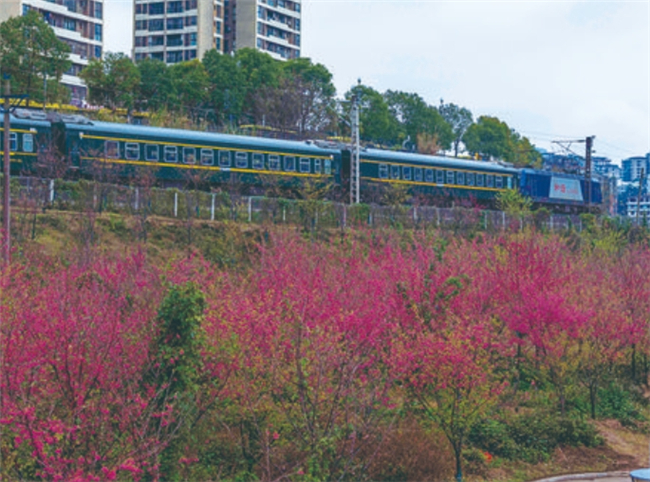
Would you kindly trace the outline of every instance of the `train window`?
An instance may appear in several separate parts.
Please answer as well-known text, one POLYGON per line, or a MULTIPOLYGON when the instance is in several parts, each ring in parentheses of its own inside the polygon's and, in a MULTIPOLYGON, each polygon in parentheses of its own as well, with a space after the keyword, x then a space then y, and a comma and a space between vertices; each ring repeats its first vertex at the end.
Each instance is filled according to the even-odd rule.
POLYGON ((476 185, 479 187, 483 187, 484 185, 484 175, 482 174, 476 174, 476 185))
POLYGON ((10 132, 10 152, 15 151, 17 150, 18 144, 18 137, 17 133, 13 132, 10 132))
POLYGON ((391 179, 400 179, 400 166, 398 165, 391 165, 391 179))
POLYGON ((422 168, 414 168, 413 170, 414 176, 414 180, 417 182, 421 182, 422 180, 422 168))
POLYGON ((465 173, 463 172, 458 172, 456 176, 457 184, 460 185, 464 185, 465 183, 465 173))
POLYGON ((501 176, 495 176, 495 187, 498 188, 502 188, 503 186, 503 180, 501 176))
POLYGON ((105 141, 105 154, 106 158, 116 159, 119 158, 119 143, 116 141, 105 141))
POLYGON ((248 164, 248 154, 245 152, 238 152, 235 154, 236 160, 236 167, 239 168, 247 169, 249 167, 248 164))
POLYGON ((332 171, 331 161, 330 159, 326 159, 324 162, 324 170, 326 175, 331 175, 332 171))
POLYGON ((454 171, 447 171, 447 184, 448 184, 452 185, 455 184, 455 176, 454 171))
POLYGON ((34 150, 34 139, 33 134, 29 134, 25 133, 24 135, 23 133, 23 151, 26 152, 33 152, 34 150))
POLYGON ((321 172, 321 160, 319 159, 314 159, 314 171, 316 174, 320 174, 321 172))
POLYGON ((380 179, 387 179, 388 177, 388 166, 385 164, 380 164, 379 167, 379 174, 378 174, 380 179))
POLYGON ((430 169, 425 169, 424 173, 425 175, 425 181, 428 183, 433 183, 434 181, 434 171, 430 169))
POLYGON ((269 155, 269 169, 273 171, 279 171, 280 169, 280 157, 276 155, 269 155))
POLYGON ((436 183, 439 185, 443 185, 444 183, 444 176, 445 174, 443 170, 437 170, 436 173, 436 183))
POLYGON ((126 143, 125 146, 125 156, 127 160, 139 160, 140 158, 140 151, 139 144, 137 143, 126 143))
POLYGON ((177 147, 175 146, 164 146, 164 160, 165 162, 176 163, 177 161, 177 147))
POLYGON ((508 189, 512 189, 512 179, 509 175, 506 179, 507 183, 507 187, 508 189))
POLYGON ((183 163, 188 164, 195 164, 196 162, 196 149, 194 148, 184 147, 183 150, 183 163))
POLYGON ((466 178, 466 184, 469 186, 474 186, 474 173, 467 173, 466 178))
POLYGON ((159 159, 159 147, 160 146, 156 145, 147 144, 145 147, 145 157, 147 161, 158 161, 159 159))
POLYGON ((300 172, 303 173, 310 173, 311 171, 311 160, 308 158, 300 158, 300 172))
POLYGON ((201 149, 201 164, 203 165, 210 166, 214 164, 214 151, 210 149, 201 149))
POLYGON ((257 170, 263 170, 264 168, 264 155, 259 153, 255 153, 257 154, 253 154, 252 167, 257 170))
POLYGON ((284 160, 284 170, 287 171, 295 171, 295 157, 285 157, 284 160))
POLYGON ((224 168, 228 168, 231 167, 231 153, 228 151, 219 151, 219 163, 220 167, 224 168))
POLYGON ((486 186, 492 188, 490 187, 494 187, 494 176, 492 175, 486 175, 486 186))
POLYGON ((412 168, 409 166, 403 166, 402 170, 403 178, 406 180, 411 180, 411 174, 412 168))

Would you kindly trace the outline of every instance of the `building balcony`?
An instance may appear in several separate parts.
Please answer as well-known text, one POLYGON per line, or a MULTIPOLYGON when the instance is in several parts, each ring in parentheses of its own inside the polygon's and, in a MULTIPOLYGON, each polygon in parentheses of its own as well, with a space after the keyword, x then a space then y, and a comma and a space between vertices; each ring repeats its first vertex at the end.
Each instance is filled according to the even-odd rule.
POLYGON ((62 84, 70 86, 85 87, 85 84, 79 77, 66 74, 63 74, 61 80, 62 84))
POLYGON ((68 57, 70 61, 74 64, 76 64, 86 66, 88 65, 89 61, 87 57, 76 54, 75 54, 70 53, 68 57))
POLYGON ((95 23, 103 24, 103 20, 98 18, 69 10, 66 6, 53 3, 43 0, 25 0, 24 3, 29 6, 42 11, 52 12, 52 13, 61 15, 61 16, 81 21, 91 21, 95 23))

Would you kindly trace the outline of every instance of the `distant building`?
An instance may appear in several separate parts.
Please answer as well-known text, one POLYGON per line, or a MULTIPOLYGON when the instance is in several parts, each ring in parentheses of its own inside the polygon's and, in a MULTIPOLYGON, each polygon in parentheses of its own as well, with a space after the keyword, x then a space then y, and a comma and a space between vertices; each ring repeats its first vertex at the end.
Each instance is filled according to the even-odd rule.
POLYGON ((86 96, 86 86, 77 74, 88 64, 90 59, 103 57, 103 0, 0 0, 2 4, 0 11, 0 23, 11 17, 22 15, 31 10, 37 10, 53 29, 57 37, 68 44, 71 48, 70 60, 73 66, 62 76, 62 84, 66 85, 71 91, 73 104, 81 105, 86 96))
POLYGON ((224 8, 222 0, 166 0, 162 1, 134 0, 134 40, 133 57, 136 62, 148 57, 171 64, 203 57, 204 53, 212 49, 223 52, 223 18, 224 8))
POLYGON ((269 53, 273 57, 280 60, 300 57, 301 0, 134 0, 134 43, 133 56, 136 62, 146 58, 153 58, 171 64, 196 58, 201 59, 208 50, 215 49, 222 53, 231 53, 238 49, 248 47, 269 53))
POLYGON ((603 157, 592 157, 592 169, 594 173, 612 179, 621 180, 621 167, 613 163, 610 159, 603 157))
POLYGON ((573 174, 580 174, 584 169, 584 158, 578 155, 572 154, 559 154, 546 152, 542 154, 542 169, 550 171, 570 173, 573 174))
POLYGON ((243 48, 253 48, 268 53, 273 57, 279 60, 293 59, 300 57, 301 45, 301 0, 225 0, 225 13, 226 31, 224 51, 228 53, 243 48))
POLYGON ((622 161, 622 181, 629 182, 638 181, 640 177, 642 168, 643 169, 647 178, 649 173, 648 172, 650 165, 650 152, 644 156, 631 157, 622 161))

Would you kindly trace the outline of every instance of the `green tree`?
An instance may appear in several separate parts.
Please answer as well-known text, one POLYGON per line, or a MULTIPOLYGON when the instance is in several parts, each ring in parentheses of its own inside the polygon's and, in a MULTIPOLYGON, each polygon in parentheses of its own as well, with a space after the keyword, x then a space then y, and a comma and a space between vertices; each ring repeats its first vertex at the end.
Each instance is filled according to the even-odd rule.
POLYGON ((2 73, 10 75, 13 92, 28 94, 30 98, 41 101, 45 98, 44 79, 53 78, 49 85, 50 98, 57 97, 61 97, 62 92, 59 88, 59 82, 64 72, 70 68, 71 62, 67 59, 71 49, 66 43, 58 39, 52 29, 35 10, 30 10, 26 15, 11 18, 0 24, 0 69, 2 73))
POLYGON ((283 64, 283 75, 285 86, 290 86, 292 99, 297 107, 297 118, 295 122, 297 130, 302 133, 309 131, 318 132, 328 127, 332 122, 335 110, 335 99, 336 89, 333 83, 333 77, 330 71, 322 64, 314 64, 309 58, 297 58, 283 64))
POLYGON ((395 144, 395 124, 394 119, 391 115, 389 107, 381 93, 371 87, 360 84, 354 87, 345 94, 346 101, 351 101, 354 95, 358 98, 360 109, 360 135, 363 140, 379 144, 395 144))
POLYGON ((251 122, 257 124, 266 124, 266 117, 274 106, 273 100, 267 97, 270 88, 278 87, 282 72, 281 62, 274 59, 268 54, 249 48, 244 48, 236 51, 235 58, 238 66, 241 70, 246 93, 244 97, 243 114, 251 122))
POLYGON ((443 149, 449 149, 454 136, 451 127, 440 114, 437 109, 429 105, 417 94, 390 90, 383 94, 391 113, 400 127, 400 131, 406 135, 410 142, 420 148, 418 144, 418 137, 424 135, 435 138, 439 146, 443 149))
POLYGON ((439 112, 445 120, 451 127, 453 134, 453 145, 455 157, 458 157, 459 145, 468 128, 473 124, 473 117, 471 111, 465 108, 462 108, 452 103, 444 104, 441 102, 439 112))
POLYGON ((238 123, 243 110, 247 92, 246 80, 244 72, 234 56, 224 55, 215 50, 210 50, 204 56, 203 61, 208 77, 209 100, 217 123, 223 125, 227 123, 231 124, 238 123))
POLYGON ((88 66, 81 71, 80 76, 87 84, 89 91, 89 101, 97 105, 103 105, 113 109, 118 108, 133 109, 137 96, 137 89, 140 83, 140 72, 131 59, 122 53, 112 53, 108 52, 104 59, 93 59, 88 66))
POLYGON ((142 111, 156 111, 164 108, 168 108, 170 103, 173 92, 173 85, 169 70, 166 64, 163 61, 147 58, 138 63, 137 66, 140 76, 140 83, 137 91, 136 108, 142 111))
POLYGON ((173 65, 169 68, 169 73, 172 80, 174 100, 172 104, 177 106, 178 110, 187 114, 196 121, 201 115, 201 110, 204 109, 209 96, 209 79, 205 66, 198 60, 178 63, 173 65))

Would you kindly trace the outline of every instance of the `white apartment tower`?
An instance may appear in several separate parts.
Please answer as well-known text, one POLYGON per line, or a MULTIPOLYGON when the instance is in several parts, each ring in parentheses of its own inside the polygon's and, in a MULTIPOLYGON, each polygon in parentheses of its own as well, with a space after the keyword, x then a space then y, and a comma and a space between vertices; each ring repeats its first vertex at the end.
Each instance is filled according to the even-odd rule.
POLYGON ((293 59, 300 57, 301 35, 301 0, 225 0, 225 19, 226 30, 224 52, 230 52, 245 47, 254 48, 267 53, 279 60, 293 59))
POLYGON ((88 64, 90 59, 102 57, 103 49, 103 0, 0 0, 0 23, 11 17, 22 15, 31 10, 37 10, 52 28, 59 39, 66 42, 71 48, 70 59, 72 63, 71 69, 62 76, 62 84, 66 85, 71 91, 73 104, 80 105, 86 95, 86 86, 78 76, 79 72, 88 64))
POLYGON ((280 60, 292 59, 300 56, 301 14, 301 0, 134 0, 134 60, 139 61, 145 58, 153 58, 171 64, 203 57, 206 51, 214 49, 222 53, 230 53, 240 48, 249 47, 268 53, 273 57, 280 60))
POLYGON ((223 52, 223 18, 224 8, 222 0, 135 0, 134 16, 135 20, 133 57, 136 62, 146 58, 158 59, 170 64, 201 58, 206 51, 216 48, 219 52, 223 52))

